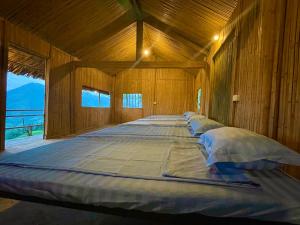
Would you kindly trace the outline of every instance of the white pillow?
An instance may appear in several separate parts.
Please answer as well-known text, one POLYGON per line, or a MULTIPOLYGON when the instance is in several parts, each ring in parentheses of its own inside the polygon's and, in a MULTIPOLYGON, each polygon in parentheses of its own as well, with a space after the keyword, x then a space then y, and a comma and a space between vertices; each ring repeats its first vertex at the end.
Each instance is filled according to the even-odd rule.
POLYGON ((247 165, 248 169, 255 169, 255 166, 251 167, 249 163, 254 163, 259 164, 262 169, 263 169, 262 163, 267 162, 274 162, 286 164, 300 165, 300 155, 274 140, 262 135, 244 129, 231 127, 224 127, 208 131, 199 138, 199 143, 204 145, 208 154, 207 165, 210 166, 217 163, 239 163, 240 168, 244 167, 242 163, 247 163, 247 165))
POLYGON ((187 122, 190 123, 191 120, 194 119, 199 120, 207 118, 203 115, 199 114, 194 114, 196 115, 193 115, 189 118, 187 122))
POLYGON ((204 119, 200 119, 202 120, 196 119, 191 119, 190 124, 191 127, 194 135, 195 136, 202 134, 209 130, 219 128, 224 126, 224 125, 213 120, 211 120, 206 118, 204 119))

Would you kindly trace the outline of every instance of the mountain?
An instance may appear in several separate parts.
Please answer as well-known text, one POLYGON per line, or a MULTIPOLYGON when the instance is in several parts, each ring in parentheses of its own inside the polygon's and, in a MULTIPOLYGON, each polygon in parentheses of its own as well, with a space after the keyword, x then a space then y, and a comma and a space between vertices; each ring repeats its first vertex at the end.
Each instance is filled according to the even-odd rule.
MULTIPOLYGON (((7 110, 43 110, 36 112, 28 112, 24 111, 18 112, 7 112, 7 116, 20 115, 42 115, 40 116, 12 117, 6 117, 6 126, 7 128, 23 126, 32 125, 38 125, 44 123, 44 118, 43 114, 45 98, 45 85, 37 83, 29 83, 23 86, 7 91, 7 110)), ((24 129, 12 129, 6 130, 5 136, 7 140, 25 136, 28 135, 25 127, 24 129)), ((37 127, 33 127, 33 134, 43 134, 43 127, 39 126, 35 126, 37 127)))
POLYGON ((32 109, 42 110, 44 109, 45 93, 45 86, 41 84, 35 83, 30 83, 25 85, 24 85, 15 89, 11 90, 7 92, 7 109, 24 109, 28 110, 29 109, 34 110, 32 109))

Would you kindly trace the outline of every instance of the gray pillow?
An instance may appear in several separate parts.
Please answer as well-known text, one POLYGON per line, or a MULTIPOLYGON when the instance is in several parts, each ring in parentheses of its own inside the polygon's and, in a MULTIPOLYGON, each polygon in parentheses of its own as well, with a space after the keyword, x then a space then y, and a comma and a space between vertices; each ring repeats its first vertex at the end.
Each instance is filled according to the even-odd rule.
POLYGON ((209 130, 219 128, 224 126, 224 125, 213 120, 211 120, 206 118, 204 119, 191 119, 190 121, 190 125, 194 136, 196 136, 204 133, 209 130))
POLYGON ((195 112, 185 112, 184 114, 184 118, 187 120, 192 116, 196 114, 195 112))
POLYGON ((207 164, 210 166, 219 163, 234 163, 240 167, 240 168, 247 167, 246 169, 255 169, 259 166, 260 170, 268 167, 267 163, 279 163, 296 165, 300 165, 300 154, 297 153, 291 150, 287 147, 270 138, 245 129, 230 127, 224 127, 208 131, 199 138, 199 143, 204 145, 208 155, 207 164))
POLYGON ((198 119, 199 120, 204 119, 207 117, 205 116, 200 114, 196 114, 191 116, 190 117, 187 122, 190 123, 191 120, 194 119, 198 119))

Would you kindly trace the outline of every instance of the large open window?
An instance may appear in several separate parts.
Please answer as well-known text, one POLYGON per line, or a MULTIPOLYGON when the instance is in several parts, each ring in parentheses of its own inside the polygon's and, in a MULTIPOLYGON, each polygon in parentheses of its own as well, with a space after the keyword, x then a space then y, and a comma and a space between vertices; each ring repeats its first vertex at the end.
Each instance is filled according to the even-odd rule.
POLYGON ((8 56, 7 92, 6 103, 6 129, 5 134, 6 144, 9 145, 15 142, 18 143, 20 138, 24 139, 30 136, 35 139, 42 139, 44 134, 44 118, 45 96, 45 82, 44 78, 45 64, 45 59, 39 57, 13 47, 9 47, 8 56), (18 139, 15 141, 12 139, 18 139))
POLYGON ((142 102, 142 94, 136 93, 132 94, 123 94, 123 108, 141 108, 143 107, 142 102))
POLYGON ((83 87, 81 96, 82 98, 81 105, 82 107, 101 108, 110 108, 110 102, 111 102, 110 98, 110 94, 107 92, 87 87, 83 87))

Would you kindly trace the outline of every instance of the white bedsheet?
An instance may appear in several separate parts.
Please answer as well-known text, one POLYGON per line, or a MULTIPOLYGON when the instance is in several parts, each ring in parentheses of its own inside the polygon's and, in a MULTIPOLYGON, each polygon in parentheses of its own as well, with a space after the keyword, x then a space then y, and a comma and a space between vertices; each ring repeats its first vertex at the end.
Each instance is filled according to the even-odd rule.
MULTIPOLYGON (((69 170, 56 170, 15 166, 11 165, 0 165, 0 190, 25 195, 48 199, 101 206, 133 209, 150 212, 176 214, 193 213, 199 213, 204 215, 220 217, 244 217, 262 220, 290 222, 291 223, 300 224, 300 183, 278 171, 259 172, 249 174, 252 180, 261 185, 260 189, 239 188, 187 182, 176 180, 137 179, 133 177, 118 177, 88 173, 82 173, 69 170)), ((153 127, 142 129, 149 126, 136 126, 136 132, 131 124, 132 134, 140 134, 134 137, 141 139, 144 133, 146 138, 148 133, 153 138, 176 141, 183 143, 195 143, 196 138, 191 138, 186 131, 181 130, 174 132, 173 128, 164 128, 158 131, 153 127), (178 137, 173 134, 182 135, 178 137)), ((110 134, 107 129, 104 134, 100 131, 78 138, 87 140, 81 145, 71 145, 66 142, 52 144, 58 149, 64 146, 75 150, 82 151, 91 147, 92 142, 110 134)), ((113 129, 111 136, 121 138, 122 131, 118 131, 119 127, 113 129)), ((66 164, 72 165, 72 160, 64 154, 66 164)), ((64 156, 57 151, 58 158, 64 156)), ((124 133, 128 131, 128 127, 123 128, 124 133)), ((176 168, 176 164, 171 164, 171 168, 176 168)), ((93 147, 99 146, 95 141, 93 147)))

